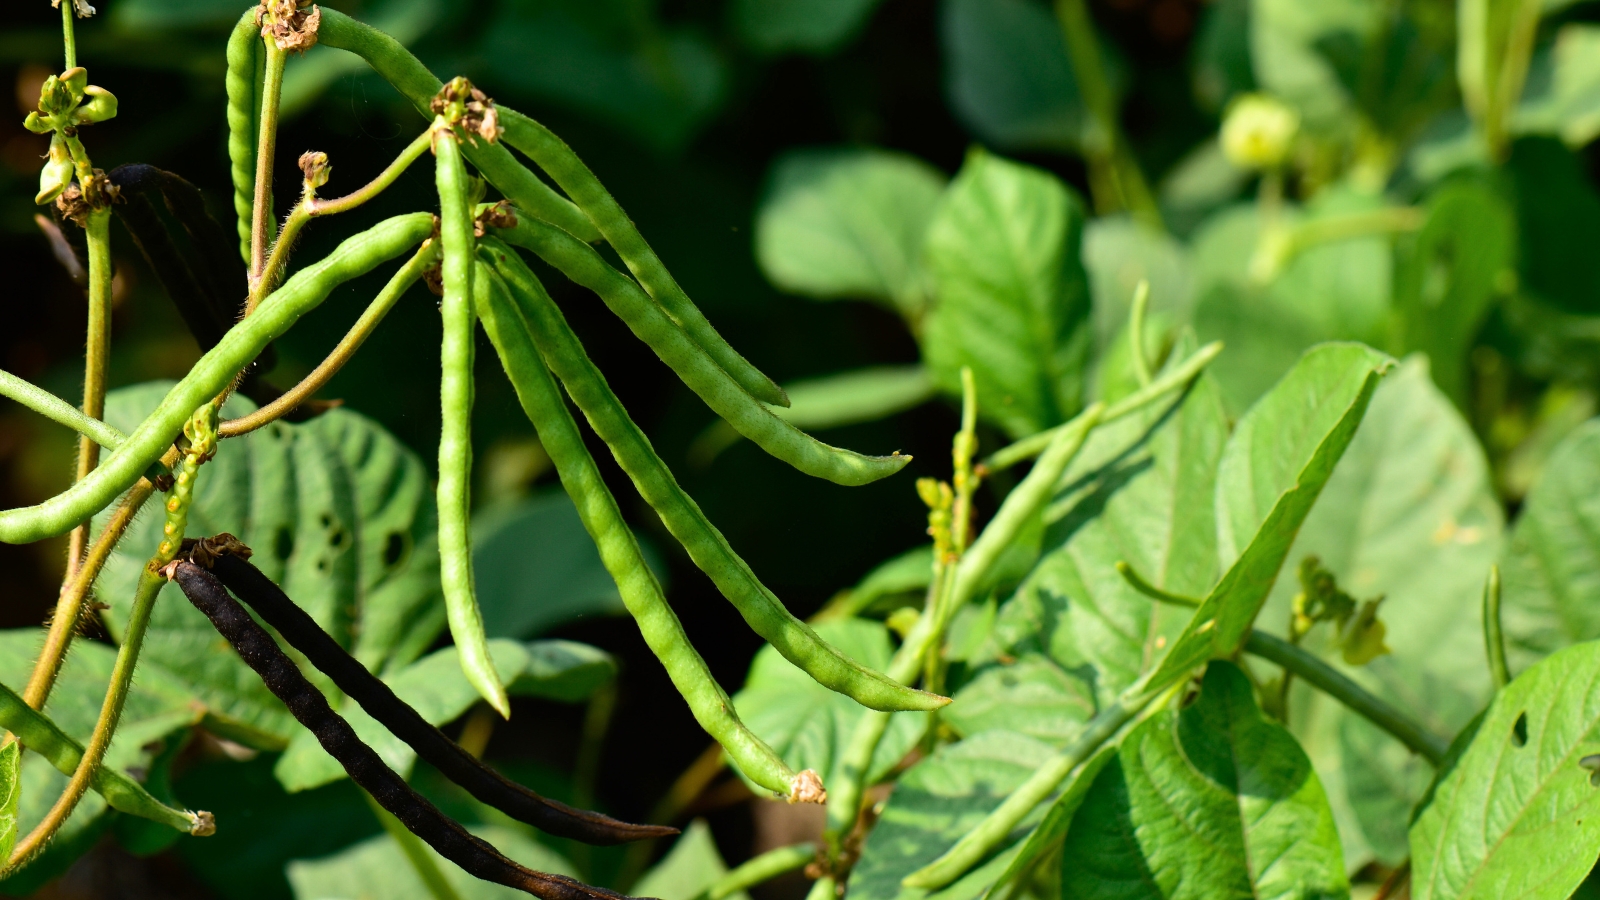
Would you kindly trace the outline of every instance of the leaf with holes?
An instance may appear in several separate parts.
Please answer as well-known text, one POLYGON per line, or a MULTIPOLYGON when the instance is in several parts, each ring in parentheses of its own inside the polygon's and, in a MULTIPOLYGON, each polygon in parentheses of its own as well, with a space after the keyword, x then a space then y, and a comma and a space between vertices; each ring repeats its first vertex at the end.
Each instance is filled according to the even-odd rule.
POLYGON ((1600 642, 1590 642, 1562 650, 1529 669, 1496 696, 1465 753, 1434 785, 1431 801, 1415 820, 1410 833, 1413 862, 1412 896, 1418 900, 1484 900, 1514 897, 1526 900, 1563 900, 1583 881, 1600 853, 1600 716, 1600 642))
MULTIPOLYGON (((252 561, 330 633, 373 671, 404 666, 427 648, 443 627, 434 541, 435 516, 428 474, 417 457, 373 422, 347 410, 333 410, 301 425, 278 423, 224 443, 216 457, 202 468, 189 521, 190 537, 231 532, 256 551, 252 561)), ((143 663, 169 671, 204 703, 207 727, 250 746, 281 749, 297 729, 287 711, 219 637, 210 622, 169 585, 156 605, 145 641, 143 663)), ((109 561, 97 585, 97 598, 110 605, 105 617, 114 635, 120 633, 138 574, 160 540, 161 516, 144 515, 136 521, 109 561)), ((150 382, 112 392, 107 399, 107 422, 129 431, 162 399, 169 385, 150 382)), ((235 395, 223 412, 227 418, 250 410, 250 402, 235 395)))

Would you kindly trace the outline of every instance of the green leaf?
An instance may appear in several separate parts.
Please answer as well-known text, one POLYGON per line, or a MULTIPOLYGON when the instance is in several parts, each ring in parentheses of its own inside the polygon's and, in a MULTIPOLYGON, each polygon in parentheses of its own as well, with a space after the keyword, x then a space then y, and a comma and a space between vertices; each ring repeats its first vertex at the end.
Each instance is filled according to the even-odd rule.
POLYGON ((21 744, 13 740, 0 749, 0 858, 9 858, 18 837, 18 814, 21 791, 21 744))
POLYGON ((1584 880, 1600 851, 1600 790, 1581 760, 1600 751, 1600 710, 1595 706, 1593 686, 1600 673, 1600 644, 1590 642, 1561 650, 1522 674, 1496 696, 1466 752, 1434 788, 1432 800, 1416 819, 1410 833, 1413 863, 1412 896, 1418 900, 1466 900, 1509 897, 1563 900, 1584 880))
POLYGON ((1600 501, 1593 488, 1600 476, 1600 420, 1590 420, 1563 440, 1551 455, 1542 475, 1528 495, 1516 522, 1502 562, 1503 592, 1502 621, 1514 672, 1571 643, 1600 638, 1600 616, 1591 600, 1600 588, 1600 501))
MULTIPOLYGON (((434 535, 436 518, 428 475, 417 456, 369 419, 338 408, 300 425, 278 423, 224 443, 216 457, 202 469, 188 523, 191 537, 231 532, 257 551, 251 560, 369 669, 403 666, 428 646, 444 627, 434 535)), ((288 712, 175 587, 168 586, 157 603, 145 641, 141 665, 159 666, 180 680, 203 704, 209 728, 248 745, 279 750, 299 729, 288 712)), ((163 518, 148 514, 137 519, 107 565, 97 585, 97 598, 111 605, 105 619, 118 634, 139 573, 159 542, 163 518)), ((167 383, 146 383, 108 394, 106 421, 129 431, 165 396, 167 383)), ((223 410, 227 418, 250 410, 250 402, 236 395, 223 410)))
MULTIPOLYGON (((821 686, 767 645, 756 653, 743 689, 732 697, 739 717, 795 770, 815 769, 827 785, 843 777, 835 768, 855 728, 867 710, 849 698, 821 686)), ((822 638, 865 667, 880 671, 888 667, 892 652, 887 628, 879 622, 860 619, 844 619, 817 623, 816 628, 822 638)), ((868 773, 869 783, 882 776, 912 748, 924 728, 924 719, 914 714, 892 715, 868 773)))
POLYGON ((1219 897, 1345 897, 1349 889, 1333 818, 1315 771, 1288 731, 1260 713, 1247 678, 1231 663, 1217 660, 1208 667, 1199 699, 1181 711, 1160 711, 1128 733, 1116 757, 1097 776, 1068 832, 1062 862, 1062 899, 1159 897, 1163 900, 1208 900, 1219 897))
POLYGON ((964 737, 993 729, 1007 730, 1042 740, 1060 748, 1073 738, 1095 711, 1095 700, 1092 688, 1084 679, 1067 672, 1046 656, 1026 655, 1009 664, 996 665, 983 670, 956 693, 951 704, 939 713, 942 721, 964 737))
POLYGON ((1048 853, 1059 852, 1063 840, 1068 831, 1090 788, 1106 765, 1115 759, 1119 748, 1114 743, 1104 746, 1072 773, 1063 790, 1049 806, 1043 820, 1031 833, 1000 876, 994 882, 985 896, 985 900, 1003 896, 1000 891, 1028 872, 1039 858, 1048 853))
POLYGON ((1217 546, 1220 563, 1228 568, 1165 657, 1152 683, 1168 684, 1210 659, 1232 656, 1239 649, 1274 584, 1296 534, 1355 433, 1380 379, 1394 362, 1375 350, 1358 344, 1325 344, 1312 349, 1238 424, 1224 449, 1217 476, 1217 546))
POLYGON ((491 506, 477 515, 473 523, 473 554, 478 596, 486 633, 492 637, 526 638, 578 619, 624 615, 626 611, 615 585, 570 498, 562 491, 549 491, 508 504, 491 506))
POLYGON ((1571 148, 1583 147, 1600 134, 1600 26, 1585 23, 1570 23, 1560 27, 1545 59, 1536 58, 1522 102, 1513 118, 1512 129, 1525 134, 1551 134, 1559 137, 1571 148))
MULTIPOLYGON (((977 824, 1013 790, 1056 752, 1050 745, 1007 731, 986 731, 954 744, 943 745, 930 757, 919 762, 900 778, 875 828, 870 832, 849 882, 846 900, 966 900, 979 896, 1009 864, 1019 848, 1013 843, 957 882, 933 894, 920 889, 902 889, 900 879, 934 860, 977 824)), ((1028 819, 1015 837, 1020 841, 1043 811, 1028 819)))
POLYGON ((1080 405, 1090 335, 1088 280, 1078 260, 1084 214, 1081 203, 1059 179, 1046 172, 973 149, 942 202, 929 231, 927 251, 935 289, 935 305, 927 316, 922 340, 924 360, 944 391, 960 393, 959 369, 970 365, 976 380, 980 413, 1017 439, 1062 422, 1080 405))
MULTIPOLYGON (((436 900, 399 847, 387 834, 365 840, 336 854, 319 859, 291 861, 286 870, 296 900, 350 900, 354 898, 381 898, 385 900, 436 900)), ((496 825, 471 826, 468 830, 494 845, 509 858, 537 871, 572 876, 579 874, 566 859, 518 829, 496 825)), ((514 900, 528 895, 513 888, 476 879, 430 849, 426 849, 459 896, 476 900, 514 900)))
POLYGON ((768 279, 782 290, 821 299, 856 298, 875 300, 915 321, 928 303, 928 284, 921 261, 926 235, 947 181, 943 173, 913 156, 874 149, 795 150, 775 162, 756 219, 755 247, 757 259, 768 279))
POLYGON ((1070 672, 1092 669, 1099 703, 1108 703, 1161 656, 1189 619, 1189 611, 1156 603, 1131 588, 1115 567, 1126 560, 1143 577, 1169 591, 1201 597, 1216 580, 1217 564, 1213 507, 1217 466, 1228 437, 1228 422, 1215 381, 1202 376, 1174 412, 1161 405, 1095 431, 1068 477, 1068 484, 1049 509, 1043 556, 1003 611, 998 629, 1018 651, 1034 642, 1070 672))
POLYGON ((1058 25, 1046 6, 1026 0, 944 0, 940 14, 948 93, 957 118, 984 141, 1009 150, 1072 150, 1079 145, 1088 120, 1058 25))
POLYGON ((760 53, 775 54, 790 51, 817 54, 827 54, 837 50, 860 31, 879 4, 879 0, 733 0, 730 13, 736 32, 745 44, 760 53))
MULTIPOLYGON (((567 641, 538 641, 526 645, 503 639, 491 640, 490 651, 501 679, 511 693, 575 702, 584 698, 614 677, 617 666, 608 654, 589 646, 567 641)), ((480 696, 461 671, 457 648, 447 647, 384 679, 400 699, 414 708, 428 723, 439 726, 456 719, 474 705, 480 696)), ((345 770, 324 750, 311 732, 301 729, 294 736, 273 771, 286 790, 297 793, 347 777, 345 770)), ((404 776, 409 773, 417 756, 410 746, 399 740, 352 701, 344 700, 339 711, 357 733, 390 767, 404 776)))
POLYGON ((1467 356, 1494 299, 1515 276, 1516 224, 1511 209, 1501 194, 1481 183, 1464 179, 1450 181, 1434 190, 1427 199, 1427 219, 1413 241, 1403 242, 1396 273, 1397 351, 1426 353, 1431 361, 1434 380, 1456 404, 1464 409, 1468 396, 1467 356))
MULTIPOLYGON (((653 867, 644 873, 629 890, 630 895, 668 900, 692 900, 726 873, 728 869, 717 848, 709 827, 703 819, 695 819, 684 831, 667 854, 653 867)), ((729 900, 749 900, 749 895, 741 891, 729 895, 729 900)))
POLYGON ((1337 133, 1353 111, 1353 98, 1332 50, 1354 44, 1348 50, 1359 55, 1379 32, 1386 19, 1386 7, 1374 0, 1334 0, 1306 5, 1292 0, 1255 0, 1250 6, 1249 31, 1254 73, 1261 87, 1297 107, 1308 130, 1337 133))

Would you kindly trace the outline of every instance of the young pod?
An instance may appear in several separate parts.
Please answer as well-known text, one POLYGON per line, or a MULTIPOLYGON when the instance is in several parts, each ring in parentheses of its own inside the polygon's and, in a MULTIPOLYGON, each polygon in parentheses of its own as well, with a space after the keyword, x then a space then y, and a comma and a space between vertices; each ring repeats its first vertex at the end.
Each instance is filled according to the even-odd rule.
POLYGON ((71 183, 75 172, 75 168, 65 141, 61 134, 57 133, 52 135, 47 158, 40 175, 40 189, 34 200, 37 205, 45 205, 54 201, 71 183))
POLYGON ((84 92, 84 99, 73 114, 74 124, 91 124, 108 120, 116 116, 118 107, 117 97, 109 91, 96 85, 88 85, 84 92))

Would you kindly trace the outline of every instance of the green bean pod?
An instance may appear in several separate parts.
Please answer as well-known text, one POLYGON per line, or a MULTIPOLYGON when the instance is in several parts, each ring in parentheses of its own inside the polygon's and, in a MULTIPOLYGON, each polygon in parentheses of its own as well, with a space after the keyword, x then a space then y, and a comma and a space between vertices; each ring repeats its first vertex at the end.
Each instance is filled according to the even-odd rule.
POLYGON ((288 330, 301 316, 318 306, 334 288, 413 248, 432 233, 433 217, 426 212, 394 217, 345 240, 326 258, 300 271, 261 303, 253 314, 232 327, 220 342, 199 360, 147 418, 90 475, 54 497, 36 505, 0 511, 0 542, 26 543, 63 534, 111 503, 165 453, 195 409, 217 396, 272 341, 288 330))
MULTIPOLYGON (((38 754, 61 773, 69 776, 76 770, 83 755, 83 746, 70 737, 44 714, 29 707, 20 695, 0 683, 0 727, 12 733, 28 749, 38 754)), ((96 772, 90 787, 103 796, 113 809, 162 824, 183 832, 198 835, 211 834, 211 813, 178 810, 161 803, 141 785, 119 770, 103 765, 96 772)))
POLYGON ((435 125, 433 141, 437 187, 440 203, 441 274, 444 292, 440 305, 443 329, 441 356, 441 429, 437 494, 440 573, 450 631, 458 648, 461 667, 474 688, 504 717, 510 717, 509 699, 491 657, 474 586, 470 539, 471 415, 473 400, 474 318, 472 284, 476 243, 468 182, 460 148, 453 130, 440 118, 435 125))
POLYGON ((239 19, 227 43, 225 88, 227 97, 228 150, 234 189, 234 202, 243 257, 248 264, 250 258, 251 224, 256 162, 256 137, 258 126, 258 94, 261 82, 260 66, 263 47, 257 18, 259 7, 251 7, 239 19))
POLYGON ((734 764, 759 785, 784 795, 792 794, 795 774, 773 750, 741 722, 732 704, 689 639, 642 554, 635 538, 588 450, 558 388, 535 349, 526 324, 497 275, 481 262, 473 280, 477 311, 519 398, 577 511, 641 633, 703 729, 721 744, 734 764))
POLYGON ((854 662, 819 637, 814 630, 788 612, 780 600, 765 587, 677 482, 637 425, 629 417, 560 312, 529 269, 513 251, 491 238, 483 243, 527 321, 540 356, 559 379, 645 499, 661 517, 664 524, 756 632, 791 662, 823 685, 874 709, 889 711, 937 709, 949 702, 948 698, 910 688, 854 662))
POLYGON ((596 250, 552 226, 528 217, 518 217, 516 225, 496 231, 507 242, 529 249, 573 281, 595 292, 693 391, 736 430, 771 454, 805 473, 840 484, 857 485, 873 482, 901 470, 910 460, 909 456, 870 457, 820 442, 764 407, 708 356, 633 280, 610 266, 596 250))
POLYGON ((729 376, 755 398, 771 404, 787 407, 790 402, 782 389, 728 344, 678 284, 614 197, 564 141, 532 118, 505 107, 498 109, 505 142, 526 154, 555 181, 591 219, 645 289, 673 319, 729 376))
MULTIPOLYGON (((317 44, 349 51, 362 58, 425 116, 432 118, 431 103, 443 84, 400 43, 390 36, 331 8, 322 5, 317 44)), ((505 196, 530 213, 563 229, 585 241, 598 241, 601 236, 594 224, 579 208, 557 193, 520 163, 503 145, 480 140, 462 147, 466 159, 505 196)))

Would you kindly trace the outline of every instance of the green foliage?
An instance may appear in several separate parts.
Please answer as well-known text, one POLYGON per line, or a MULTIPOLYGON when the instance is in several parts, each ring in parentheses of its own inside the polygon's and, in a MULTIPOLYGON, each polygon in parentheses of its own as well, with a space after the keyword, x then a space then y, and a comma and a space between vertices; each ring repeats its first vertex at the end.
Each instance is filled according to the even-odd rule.
MULTIPOLYGON (((655 897, 661 900, 693 900, 728 871, 723 861, 705 821, 698 819, 691 822, 664 857, 632 886, 631 892, 638 895, 655 897)), ((740 891, 727 895, 732 900, 750 900, 745 892, 740 891)))
MULTIPOLYGON (((398 900, 438 900, 416 873, 393 838, 379 834, 331 856, 313 860, 298 860, 288 864, 287 873, 295 900, 339 900, 352 897, 380 897, 398 900)), ((474 834, 494 844, 514 860, 536 870, 572 876, 578 874, 569 861, 516 828, 488 825, 471 828, 474 834)), ((513 888, 479 881, 430 850, 426 850, 459 896, 495 900, 507 900, 525 895, 513 888)))

